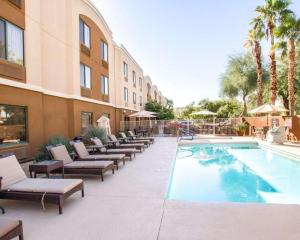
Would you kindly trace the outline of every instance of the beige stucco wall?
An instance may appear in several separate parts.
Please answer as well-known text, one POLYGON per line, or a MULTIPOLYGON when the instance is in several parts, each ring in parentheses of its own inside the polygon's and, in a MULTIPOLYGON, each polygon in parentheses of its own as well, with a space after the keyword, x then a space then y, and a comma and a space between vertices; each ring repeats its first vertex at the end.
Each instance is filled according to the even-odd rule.
POLYGON ((115 53, 115 73, 116 91, 120 94, 117 94, 116 99, 117 107, 122 108, 138 111, 141 109, 139 103, 140 103, 139 99, 141 95, 143 97, 144 88, 143 84, 140 90, 139 83, 139 77, 144 82, 143 70, 133 58, 125 48, 124 46, 114 45, 115 53), (123 62, 126 62, 128 66, 128 75, 127 82, 124 75, 123 68, 123 62), (124 87, 128 87, 128 93, 129 97, 127 105, 124 100, 124 87), (133 70, 136 74, 136 87, 134 86, 133 79, 133 70), (134 91, 136 94, 136 104, 133 103, 133 95, 134 91))
MULTIPOLYGON (((21 88, 33 90, 55 96, 83 100, 137 111, 141 109, 140 104, 140 96, 143 96, 143 106, 147 101, 147 85, 148 81, 152 85, 151 77, 144 77, 143 70, 126 49, 121 45, 117 45, 113 40, 112 33, 100 12, 95 7, 90 0, 53 0, 49 1, 29 0, 25 0, 25 40, 24 44, 25 50, 26 83, 11 81, 0 77, 0 83, 21 88), (109 87, 110 99, 109 103, 103 102, 81 97, 80 82, 80 60, 79 37, 79 14, 86 15, 96 23, 99 27, 108 41, 109 51, 109 87), (123 60, 128 64, 128 81, 126 82, 123 75, 123 60), (129 99, 127 107, 124 101, 124 90, 125 85, 129 90, 129 99), (133 84, 132 73, 133 69, 136 73, 136 88, 133 84), (133 105, 133 92, 136 92, 137 104, 133 105), (142 91, 140 91, 139 82, 140 76, 143 82, 142 91)), ((154 97, 152 88, 152 99, 154 97)))

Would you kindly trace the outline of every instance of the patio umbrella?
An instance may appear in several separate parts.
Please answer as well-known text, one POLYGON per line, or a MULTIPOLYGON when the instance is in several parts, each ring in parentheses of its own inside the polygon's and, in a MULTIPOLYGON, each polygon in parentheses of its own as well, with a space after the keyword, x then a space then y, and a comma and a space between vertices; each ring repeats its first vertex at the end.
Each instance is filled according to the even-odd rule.
POLYGON ((217 115, 217 114, 208 110, 200 110, 202 111, 192 113, 192 115, 198 115, 209 116, 213 116, 217 115))
MULTIPOLYGON (((200 110, 202 111, 192 113, 191 115, 196 115, 209 116, 213 116, 217 115, 217 114, 208 110, 200 110)), ((213 117, 213 133, 215 136, 215 117, 213 117)))
POLYGON ((156 118, 157 113, 149 111, 142 111, 129 115, 129 117, 134 117, 139 118, 140 121, 140 118, 149 118, 149 125, 150 129, 152 127, 151 124, 150 118, 156 118))
POLYGON ((270 104, 265 104, 249 111, 250 114, 266 113, 268 114, 282 112, 288 112, 288 110, 282 107, 280 107, 270 104))
POLYGON ((149 118, 155 117, 155 116, 157 113, 149 111, 142 111, 129 115, 129 117, 132 117, 143 118, 145 117, 147 118, 151 117, 149 118))
POLYGON ((282 107, 280 107, 270 104, 266 104, 262 105, 256 108, 251 110, 252 111, 249 111, 250 114, 254 114, 265 113, 267 114, 267 128, 268 126, 268 118, 269 114, 283 112, 288 112, 288 110, 282 107))

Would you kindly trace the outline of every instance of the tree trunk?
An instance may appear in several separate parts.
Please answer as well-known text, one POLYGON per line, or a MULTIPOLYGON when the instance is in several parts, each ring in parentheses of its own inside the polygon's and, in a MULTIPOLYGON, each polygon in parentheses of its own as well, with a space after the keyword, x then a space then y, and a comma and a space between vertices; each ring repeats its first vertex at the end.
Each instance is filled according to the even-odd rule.
POLYGON ((288 97, 282 96, 282 100, 284 108, 289 109, 289 101, 288 97))
POLYGON ((273 31, 273 27, 274 29, 273 23, 269 22, 268 26, 271 40, 271 44, 270 55, 269 54, 270 60, 270 94, 271 103, 274 105, 277 97, 277 83, 276 64, 276 60, 275 45, 275 41, 273 31))
POLYGON ((247 114, 247 104, 246 97, 248 96, 244 95, 243 96, 243 111, 241 115, 244 116, 248 115, 247 114))
POLYGON ((287 42, 288 48, 288 58, 289 62, 288 75, 288 82, 289 100, 289 110, 290 116, 293 116, 294 114, 295 98, 294 93, 295 89, 294 85, 295 79, 294 80, 295 74, 295 43, 293 39, 288 39, 288 44, 287 42))
POLYGON ((260 106, 263 104, 262 93, 262 71, 261 54, 261 47, 259 42, 257 41, 255 42, 254 51, 254 56, 256 60, 257 70, 257 105, 260 106))

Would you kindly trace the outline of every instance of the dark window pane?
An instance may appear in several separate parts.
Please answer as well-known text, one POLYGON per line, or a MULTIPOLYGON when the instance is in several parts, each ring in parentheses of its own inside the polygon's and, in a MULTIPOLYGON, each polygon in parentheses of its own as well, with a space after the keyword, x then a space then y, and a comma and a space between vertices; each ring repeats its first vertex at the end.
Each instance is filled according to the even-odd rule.
POLYGON ((0 58, 5 58, 5 25, 4 21, 0 20, 0 58))
POLYGON ((80 42, 83 43, 84 43, 84 24, 82 20, 80 20, 80 42))
POLYGON ((0 145, 4 143, 4 144, 15 143, 23 142, 27 140, 26 130, 27 108, 22 106, 0 105, 0 145))
POLYGON ((92 113, 90 112, 81 112, 81 130, 84 131, 92 126, 92 113))

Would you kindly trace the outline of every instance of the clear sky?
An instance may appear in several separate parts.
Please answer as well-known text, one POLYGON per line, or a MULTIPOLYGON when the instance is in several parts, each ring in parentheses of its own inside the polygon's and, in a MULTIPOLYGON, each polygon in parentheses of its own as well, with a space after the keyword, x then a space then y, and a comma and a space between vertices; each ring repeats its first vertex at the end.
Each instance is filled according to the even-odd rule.
MULTIPOLYGON (((220 75, 224 70, 229 55, 244 51, 243 45, 247 36, 250 21, 254 15, 255 6, 262 4, 263 0, 178 0, 93 0, 112 30, 115 41, 124 45, 142 67, 145 75, 150 75, 153 81, 166 97, 173 99, 176 107, 185 106, 193 101, 197 102, 203 98, 215 99, 219 97, 219 89, 220 75)), ((300 15, 300 0, 295 0, 292 9, 300 15)))

